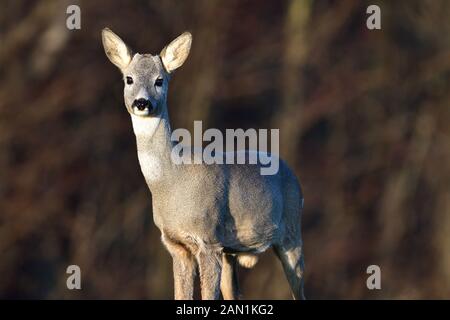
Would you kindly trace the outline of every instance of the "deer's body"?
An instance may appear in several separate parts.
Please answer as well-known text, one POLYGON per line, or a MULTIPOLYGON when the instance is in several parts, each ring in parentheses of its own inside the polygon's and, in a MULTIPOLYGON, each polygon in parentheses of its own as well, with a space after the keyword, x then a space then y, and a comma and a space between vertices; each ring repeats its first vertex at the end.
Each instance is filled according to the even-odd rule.
POLYGON ((154 222, 161 231, 163 241, 173 258, 175 289, 175 299, 191 299, 193 295, 193 285, 197 265, 200 272, 202 299, 218 298, 220 288, 225 299, 232 299, 237 297, 236 259, 243 265, 250 267, 256 263, 256 255, 273 246, 282 263, 295 298, 303 298, 303 258, 300 221, 303 199, 300 187, 295 176, 282 160, 276 175, 260 175, 260 165, 248 164, 174 164, 171 160, 172 145, 171 132, 166 102, 168 73, 183 63, 190 48, 191 35, 183 34, 162 51, 161 57, 137 54, 131 57, 131 51, 120 43, 117 36, 106 29, 103 34, 105 50, 110 60, 118 66, 125 75, 133 74, 143 82, 153 83, 156 76, 165 80, 160 92, 145 85, 134 89, 131 95, 125 88, 125 103, 130 113, 137 144, 138 157, 141 169, 152 195, 154 222), (148 100, 147 105, 149 110, 139 108, 137 101, 143 97, 148 100))

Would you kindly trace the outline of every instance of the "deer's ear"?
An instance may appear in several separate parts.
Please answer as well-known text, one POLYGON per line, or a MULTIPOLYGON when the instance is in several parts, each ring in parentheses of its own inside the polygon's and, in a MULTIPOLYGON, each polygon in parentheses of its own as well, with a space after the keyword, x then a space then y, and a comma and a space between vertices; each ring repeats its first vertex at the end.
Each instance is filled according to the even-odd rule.
POLYGON ((170 73, 181 66, 184 63, 188 56, 190 51, 192 40, 192 35, 188 32, 184 32, 163 49, 160 54, 163 64, 166 70, 170 73))
POLYGON ((129 47, 121 40, 119 36, 118 36, 108 28, 104 28, 102 31, 102 41, 105 52, 110 61, 115 65, 121 70, 128 66, 132 58, 132 53, 129 47))

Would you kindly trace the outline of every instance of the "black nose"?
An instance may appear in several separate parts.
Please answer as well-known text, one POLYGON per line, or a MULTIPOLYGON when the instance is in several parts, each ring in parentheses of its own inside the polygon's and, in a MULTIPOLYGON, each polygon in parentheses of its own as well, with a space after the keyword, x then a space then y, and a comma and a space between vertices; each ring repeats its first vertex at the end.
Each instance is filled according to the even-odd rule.
POLYGON ((151 110, 152 109, 152 105, 150 101, 150 100, 143 98, 139 98, 141 99, 137 99, 133 102, 133 106, 137 108, 141 111, 145 110, 147 108, 151 110))

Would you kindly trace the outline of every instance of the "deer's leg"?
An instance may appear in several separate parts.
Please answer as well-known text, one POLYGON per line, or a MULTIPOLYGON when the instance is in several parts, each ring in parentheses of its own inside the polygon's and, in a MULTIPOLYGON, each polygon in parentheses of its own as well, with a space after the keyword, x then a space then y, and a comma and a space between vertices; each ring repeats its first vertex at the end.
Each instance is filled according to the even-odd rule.
POLYGON ((194 283, 196 271, 196 262, 194 257, 188 249, 181 244, 172 241, 168 239, 163 236, 163 241, 172 257, 173 261, 174 285, 174 295, 176 300, 193 300, 194 283))
POLYGON ((222 267, 221 260, 221 253, 217 253, 212 250, 203 249, 197 253, 197 260, 199 267, 200 275, 201 295, 203 300, 215 300, 219 299, 220 289, 220 283, 222 267))
POLYGON ((234 300, 239 298, 239 287, 237 275, 237 261, 236 257, 228 254, 222 254, 222 264, 221 285, 221 289, 222 295, 225 300, 234 300))
POLYGON ((305 299, 303 290, 304 282, 303 276, 304 272, 304 259, 302 247, 299 243, 298 245, 292 246, 280 245, 274 246, 275 251, 282 264, 283 268, 291 289, 294 299, 305 299))
POLYGON ((175 300, 192 300, 193 298, 194 285, 195 273, 195 262, 192 256, 189 258, 181 257, 177 257, 173 256, 174 287, 175 300))

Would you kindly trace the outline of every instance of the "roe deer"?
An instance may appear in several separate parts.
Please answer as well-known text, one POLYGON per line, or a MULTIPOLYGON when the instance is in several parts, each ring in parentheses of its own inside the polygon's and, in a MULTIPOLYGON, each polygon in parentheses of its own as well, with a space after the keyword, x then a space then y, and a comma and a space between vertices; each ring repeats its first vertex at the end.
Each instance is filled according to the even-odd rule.
POLYGON ((173 72, 185 62, 191 48, 192 35, 186 31, 164 48, 159 55, 133 53, 123 41, 107 27, 102 32, 102 40, 107 58, 122 71, 125 84, 124 93, 125 105, 130 115, 137 144, 137 153, 142 173, 152 194, 153 219, 162 234, 162 241, 173 258, 174 286, 175 299, 193 299, 194 278, 198 267, 200 275, 201 293, 202 299, 218 299, 221 291, 224 299, 235 299, 239 296, 236 269, 238 263, 251 269, 257 261, 257 255, 272 246, 281 261, 294 298, 303 299, 303 280, 304 264, 301 234, 301 214, 303 207, 303 197, 300 186, 295 176, 284 162, 280 161, 278 173, 271 175, 260 175, 260 164, 175 164, 171 161, 172 143, 167 104, 168 82, 173 72))

